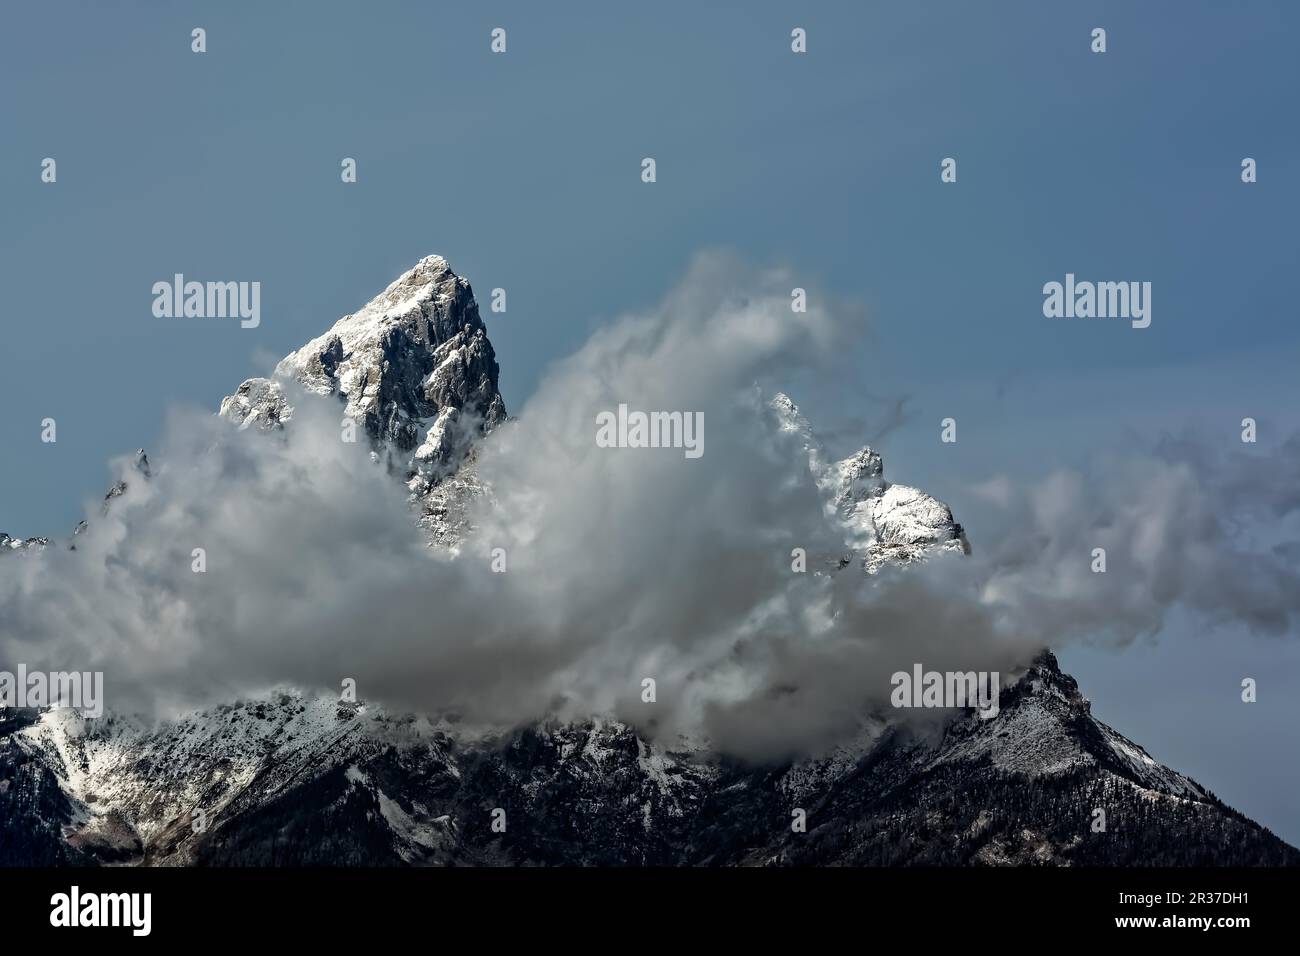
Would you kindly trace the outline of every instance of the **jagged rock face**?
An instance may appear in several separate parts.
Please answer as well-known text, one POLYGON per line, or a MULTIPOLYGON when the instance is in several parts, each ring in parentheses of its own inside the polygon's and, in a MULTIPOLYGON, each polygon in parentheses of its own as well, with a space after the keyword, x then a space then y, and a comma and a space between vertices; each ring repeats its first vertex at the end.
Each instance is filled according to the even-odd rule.
POLYGON ((219 411, 220 416, 236 423, 241 429, 253 427, 262 430, 269 430, 281 427, 291 420, 294 409, 288 403, 280 383, 261 378, 257 378, 244 381, 234 394, 223 399, 219 411))
POLYGON ((289 694, 220 708, 156 729, 115 718, 87 722, 66 711, 24 712, 0 724, 0 834, 21 839, 0 841, 0 864, 43 862, 238 865, 540 864, 545 865, 844 865, 1044 863, 1062 865, 1298 864, 1300 854, 1093 717, 1074 683, 1046 653, 1002 693, 999 713, 992 720, 960 712, 939 737, 916 736, 904 725, 876 719, 857 740, 813 759, 760 767, 733 763, 695 747, 664 748, 617 721, 545 724, 486 739, 418 718, 390 716, 375 708, 289 694), (807 833, 791 831, 791 808, 806 810, 807 833), (1107 810, 1106 832, 1091 831, 1096 807, 1107 810), (496 808, 506 811, 504 833, 491 827, 496 808), (204 811, 204 828, 193 826, 196 806, 204 811))
MULTIPOLYGON (((138 449, 131 465, 131 470, 143 480, 148 481, 152 476, 150 463, 144 449, 138 449)), ((112 500, 124 494, 127 490, 130 483, 128 479, 121 479, 114 483, 104 497, 103 509, 106 514, 112 500)), ((79 524, 78 529, 74 531, 74 535, 82 530, 82 525, 79 524)))
POLYGON ((338 396, 344 404, 344 414, 364 427, 378 453, 401 474, 422 513, 421 522, 436 539, 457 540, 463 533, 464 496, 482 491, 471 474, 462 474, 459 481, 439 490, 439 485, 471 456, 473 443, 507 418, 498 386, 499 368, 468 281, 454 274, 442 257, 429 256, 400 277, 362 309, 339 320, 329 331, 284 358, 276 367, 275 380, 249 379, 221 403, 220 415, 242 427, 279 428, 292 419, 293 410, 280 383, 291 380, 317 394, 338 396))
MULTIPOLYGON (((868 446, 840 461, 830 462, 810 426, 787 395, 778 393, 769 404, 780 430, 797 436, 808 456, 810 470, 827 499, 828 511, 837 517, 845 531, 847 542, 868 573, 876 572, 887 563, 905 564, 945 550, 969 554, 971 549, 961 525, 956 522, 948 505, 914 488, 885 481, 882 457, 868 446)), ((852 562, 852 556, 835 556, 829 560, 835 568, 852 562)))
POLYGON ((22 551, 32 548, 42 548, 48 545, 48 539, 43 537, 31 537, 24 539, 12 537, 6 533, 0 531, 0 554, 22 551))

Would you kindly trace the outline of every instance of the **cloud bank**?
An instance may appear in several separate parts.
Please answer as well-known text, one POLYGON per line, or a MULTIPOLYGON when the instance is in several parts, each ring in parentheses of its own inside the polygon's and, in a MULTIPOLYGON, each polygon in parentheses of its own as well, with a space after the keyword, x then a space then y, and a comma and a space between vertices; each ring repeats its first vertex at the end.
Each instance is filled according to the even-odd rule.
POLYGON ((974 552, 866 576, 853 565, 835 574, 792 571, 793 547, 815 556, 845 553, 845 534, 818 494, 797 437, 773 427, 764 397, 798 371, 824 374, 866 327, 861 311, 811 295, 807 313, 791 312, 790 275, 752 272, 722 256, 706 256, 655 309, 618 319, 553 368, 516 419, 499 428, 478 452, 477 472, 493 493, 473 504, 474 533, 454 555, 429 547, 413 521, 400 482, 373 461, 365 444, 340 441, 338 403, 298 394, 293 423, 276 436, 236 430, 210 413, 173 411, 149 481, 136 481, 69 551, 61 547, 0 562, 0 656, 45 669, 103 670, 109 709, 172 713, 285 684, 336 692, 343 678, 356 679, 360 695, 394 708, 453 714, 491 726, 613 712, 653 734, 689 734, 742 757, 768 758, 820 749, 855 731, 867 713, 887 707, 891 674, 920 662, 929 668, 1013 671, 1040 648, 1086 638, 1126 642, 1154 633, 1176 605, 1199 611, 1208 624, 1230 619, 1267 633, 1294 633, 1300 609, 1293 524, 1300 501, 1300 439, 1245 464, 1242 451, 1209 452, 1190 439, 1023 486, 997 476, 971 485, 982 513, 958 516, 972 531, 974 552), (619 406, 703 413, 705 453, 694 460, 673 449, 601 448, 595 441, 597 415, 619 406), (1092 548, 1106 548, 1107 573, 1092 573, 1092 548), (195 547, 206 553, 206 572, 191 570, 195 547), (646 678, 656 681, 656 701, 641 700, 646 678))

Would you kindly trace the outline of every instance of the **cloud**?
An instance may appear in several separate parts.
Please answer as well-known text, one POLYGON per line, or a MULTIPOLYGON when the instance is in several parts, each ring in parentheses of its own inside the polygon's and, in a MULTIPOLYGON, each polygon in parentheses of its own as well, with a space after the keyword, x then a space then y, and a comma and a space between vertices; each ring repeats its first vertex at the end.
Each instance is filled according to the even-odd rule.
POLYGON ((508 725, 538 718, 615 713, 654 733, 703 735, 724 751, 761 758, 819 749, 852 732, 889 697, 889 674, 918 662, 935 669, 1011 671, 1042 647, 1085 638, 1126 641, 1154 632, 1176 604, 1271 632, 1294 630, 1300 590, 1286 547, 1256 541, 1229 515, 1239 501, 1276 527, 1296 510, 1296 484, 1269 475, 1295 474, 1300 442, 1245 470, 1225 455, 1187 460, 1187 446, 1098 464, 1095 475, 1061 471, 1027 487, 995 475, 971 483, 979 513, 958 515, 972 533, 974 553, 866 576, 853 566, 835 575, 792 572, 792 547, 814 556, 844 553, 846 532, 824 508, 798 437, 773 427, 764 396, 798 372, 823 373, 864 330, 862 313, 813 294, 807 313, 791 312, 789 274, 753 272, 723 256, 705 256, 657 308, 610 323, 550 371, 516 419, 499 428, 479 450, 476 467, 492 493, 473 504, 475 531, 455 555, 427 547, 396 480, 359 445, 340 441, 340 407, 331 399, 296 394, 292 425, 276 436, 236 430, 209 413, 174 410, 150 482, 136 481, 69 551, 59 548, 0 563, 0 651, 7 661, 48 669, 103 670, 109 709, 171 713, 284 684, 331 692, 353 677, 362 696, 398 708, 458 714, 475 723, 508 725), (598 448, 595 417, 622 404, 645 410, 703 412, 705 454, 690 460, 677 449, 598 448), (1093 547, 1107 548, 1107 573, 1089 570, 1093 547), (190 570, 195 547, 206 551, 206 573, 190 570), (640 699, 645 678, 656 680, 655 703, 640 699), (505 553, 506 572, 493 572, 493 554, 505 553))

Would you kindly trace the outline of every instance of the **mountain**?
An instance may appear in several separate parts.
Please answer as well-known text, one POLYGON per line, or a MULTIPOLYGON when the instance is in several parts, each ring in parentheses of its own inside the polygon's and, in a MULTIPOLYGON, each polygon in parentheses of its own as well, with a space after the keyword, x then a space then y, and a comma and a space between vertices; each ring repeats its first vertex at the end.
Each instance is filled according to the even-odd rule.
POLYGON ((247 380, 221 403, 220 415, 243 428, 277 429, 291 420, 293 411, 280 382, 287 381, 315 394, 338 396, 346 418, 360 425, 387 466, 406 482, 421 525, 440 543, 453 546, 465 533, 464 502, 481 490, 474 473, 472 444, 506 419, 505 405, 498 388, 499 367, 469 283, 452 272, 444 258, 430 255, 406 272, 358 312, 341 318, 330 330, 280 361, 271 380, 258 378, 247 380))
MULTIPOLYGON (((1192 865, 1297 865, 1300 853, 1095 718, 1073 681, 1046 650, 1006 681, 992 719, 962 709, 930 731, 876 713, 853 740, 810 758, 756 765, 714 753, 699 743, 655 741, 620 721, 603 718, 493 730, 466 727, 452 718, 390 713, 381 707, 284 691, 156 725, 113 713, 91 721, 68 710, 0 709, 0 865, 99 864, 200 865, 1192 865), (807 831, 791 827, 801 809, 807 831)), ((272 379, 249 379, 221 403, 220 415, 235 426, 272 432, 293 426, 293 390, 333 397, 409 494, 415 517, 436 545, 454 549, 469 530, 464 502, 487 491, 475 473, 475 445, 506 419, 496 360, 469 285, 439 257, 428 257, 361 309, 279 363, 272 379)), ((841 461, 830 460, 790 398, 779 394, 769 403, 776 427, 798 436, 829 515, 842 522, 848 551, 819 557, 826 574, 857 564, 870 575, 888 563, 959 559, 971 546, 948 506, 921 491, 885 480, 881 456, 868 447, 841 461)), ((129 480, 149 481, 149 461, 141 451, 129 480)), ((43 538, 15 546, 3 535, 4 551, 39 551, 43 538)), ((125 489, 118 485, 106 495, 105 508, 125 489)))
POLYGON ((391 715, 372 707, 290 694, 233 704, 154 729, 116 716, 87 721, 70 711, 4 712, 0 725, 0 865, 123 863, 162 865, 906 865, 1297 865, 1300 854, 1186 777, 1155 762, 1143 749, 1094 718, 1075 684, 1046 652, 1002 694, 997 717, 959 716, 931 740, 883 720, 866 728, 860 739, 813 760, 758 767, 738 763, 698 749, 664 749, 615 720, 538 725, 482 739, 421 717, 391 715), (806 811, 807 833, 792 832, 795 809, 806 811), (1106 811, 1106 831, 1092 832, 1097 807, 1106 811), (493 810, 504 810, 505 832, 493 831, 493 810), (196 808, 207 817, 204 830, 194 826, 196 808))

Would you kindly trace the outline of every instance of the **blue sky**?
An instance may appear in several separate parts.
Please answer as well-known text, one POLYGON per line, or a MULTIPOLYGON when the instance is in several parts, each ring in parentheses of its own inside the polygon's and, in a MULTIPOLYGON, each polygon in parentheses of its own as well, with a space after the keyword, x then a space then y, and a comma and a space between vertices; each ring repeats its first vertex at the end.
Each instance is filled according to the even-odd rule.
MULTIPOLYGON (((1033 474, 1172 431, 1235 442, 1243 415, 1259 419, 1263 449, 1295 430, 1295 215, 1300 197, 1296 111, 1300 7, 1284 2, 926 3, 561 4, 299 3, 22 3, 0 9, 0 179, 5 403, 0 418, 0 528, 14 535, 65 534, 108 483, 107 458, 156 440, 169 406, 215 407, 223 395, 364 302, 424 254, 441 253, 479 292, 507 287, 509 313, 487 316, 508 407, 518 409, 545 368, 612 316, 657 300, 701 247, 728 246, 758 264, 788 264, 812 286, 868 306, 874 331, 859 353, 844 357, 854 381, 794 393, 814 421, 880 431, 901 399, 905 418, 879 440, 889 474, 950 500, 978 543, 979 513, 962 509, 964 484, 998 472, 1033 474), (168 323, 152 316, 150 286, 175 274, 262 282, 262 325, 168 323), (1045 320, 1040 287, 1065 276, 1153 282, 1153 325, 1045 320), (938 420, 958 417, 959 444, 938 444, 938 420), (807 28, 809 53, 790 53, 791 27, 807 28), (489 30, 507 28, 508 53, 489 53, 489 30), (958 183, 940 184, 939 161, 957 158, 958 183), (658 183, 640 183, 641 157, 656 157, 658 183), (341 184, 339 161, 355 157, 360 181, 341 184), (1259 183, 1239 181, 1244 156, 1259 161, 1259 183), (208 53, 190 52, 192 27, 208 30, 208 53), (40 161, 57 159, 58 183, 40 183, 40 161), (1109 51, 1090 53, 1089 32, 1105 27, 1109 51), (39 442, 44 417, 58 420, 58 443, 39 442)), ((1292 640, 1263 641, 1230 631, 1175 645, 1159 639, 1126 654, 1077 648, 1064 655, 1101 717, 1259 820, 1300 843, 1300 774, 1293 754, 1300 665, 1292 640), (1255 711, 1236 702, 1237 672, 1270 674, 1255 711)))

